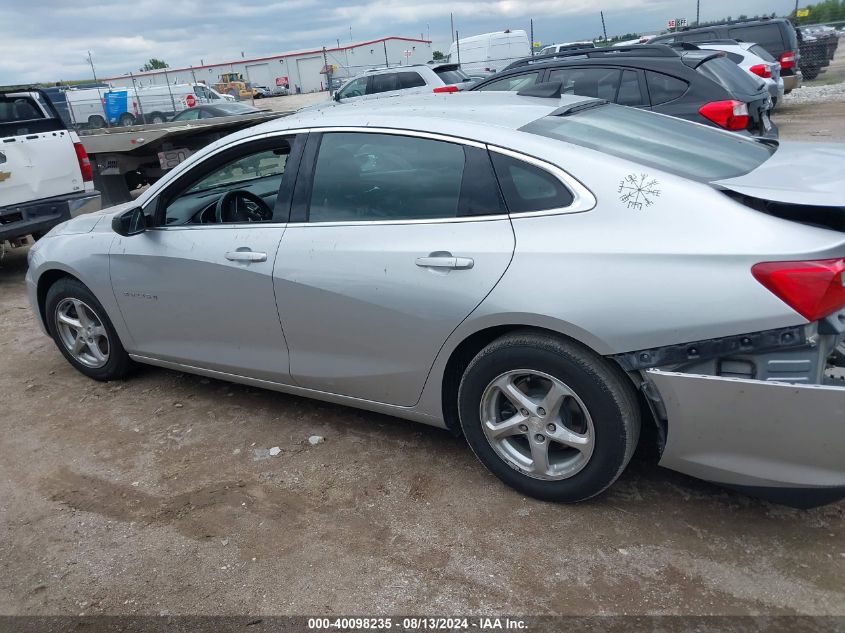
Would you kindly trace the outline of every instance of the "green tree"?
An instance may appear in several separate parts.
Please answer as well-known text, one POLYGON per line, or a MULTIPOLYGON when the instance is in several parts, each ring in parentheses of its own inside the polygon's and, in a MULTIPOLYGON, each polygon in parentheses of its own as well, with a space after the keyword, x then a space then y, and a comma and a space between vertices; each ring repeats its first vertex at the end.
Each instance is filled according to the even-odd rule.
POLYGON ((442 60, 445 59, 445 54, 440 51, 433 51, 432 55, 432 59, 436 61, 442 60))
POLYGON ((163 60, 155 58, 151 58, 148 62, 147 61, 139 71, 143 72, 154 70, 169 68, 169 65, 163 60))

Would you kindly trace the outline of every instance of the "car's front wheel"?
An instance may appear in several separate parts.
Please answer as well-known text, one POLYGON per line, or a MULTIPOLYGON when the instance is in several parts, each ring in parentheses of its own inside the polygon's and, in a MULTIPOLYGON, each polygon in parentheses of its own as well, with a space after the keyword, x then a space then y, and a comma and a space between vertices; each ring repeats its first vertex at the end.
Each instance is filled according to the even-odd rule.
POLYGON ((607 361, 579 344, 539 333, 526 332, 507 335, 486 346, 467 367, 459 388, 459 410, 462 429, 472 449, 489 470, 507 484, 529 496, 551 501, 574 502, 588 499, 602 492, 618 478, 631 458, 639 436, 640 418, 636 394, 630 381, 607 361))
POLYGON ((105 381, 123 378, 131 370, 132 363, 103 307, 90 290, 75 278, 61 278, 49 288, 46 296, 45 309, 50 333, 62 354, 80 372, 93 379, 105 381))

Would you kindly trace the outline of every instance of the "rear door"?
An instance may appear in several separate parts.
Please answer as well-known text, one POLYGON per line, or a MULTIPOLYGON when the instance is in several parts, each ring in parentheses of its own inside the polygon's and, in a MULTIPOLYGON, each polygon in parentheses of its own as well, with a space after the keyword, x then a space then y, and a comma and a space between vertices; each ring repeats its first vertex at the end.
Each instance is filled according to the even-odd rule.
POLYGON ((0 207, 83 191, 84 185, 72 138, 61 120, 47 115, 46 111, 32 93, 0 93, 0 207))
POLYGON ((571 94, 605 99, 611 102, 636 107, 648 107, 647 99, 642 88, 639 71, 632 69, 624 69, 608 67, 588 66, 590 67, 568 67, 553 69, 549 71, 546 81, 561 81, 562 94, 571 94))
POLYGON ((290 354, 292 378, 302 387, 369 400, 405 406, 416 404, 438 351, 451 333, 491 291, 510 264, 515 238, 484 146, 428 134, 382 130, 334 131, 311 135, 295 193, 291 221, 281 243, 274 272, 275 292, 290 354))

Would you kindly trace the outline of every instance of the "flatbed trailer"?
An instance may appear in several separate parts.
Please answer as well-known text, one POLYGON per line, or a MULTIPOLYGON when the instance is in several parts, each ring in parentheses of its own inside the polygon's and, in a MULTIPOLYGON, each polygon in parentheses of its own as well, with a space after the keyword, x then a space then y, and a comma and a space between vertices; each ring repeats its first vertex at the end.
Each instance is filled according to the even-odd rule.
POLYGON ((79 138, 86 150, 94 168, 94 181, 96 189, 102 193, 102 206, 106 207, 130 201, 132 190, 144 185, 153 183, 169 170, 203 147, 235 131, 284 116, 292 114, 295 110, 285 111, 265 111, 252 114, 214 118, 210 119, 79 131, 79 138))

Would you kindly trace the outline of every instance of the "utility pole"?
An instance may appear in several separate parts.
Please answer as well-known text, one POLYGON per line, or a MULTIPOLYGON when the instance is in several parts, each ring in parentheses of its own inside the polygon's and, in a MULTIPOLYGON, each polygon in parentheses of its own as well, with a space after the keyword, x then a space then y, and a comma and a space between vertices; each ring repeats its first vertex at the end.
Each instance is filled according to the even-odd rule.
POLYGON ((166 81, 171 102, 173 109, 174 114, 176 113, 175 100, 173 96, 166 68, 165 67, 164 72, 166 81))
POLYGON ((530 44, 531 56, 533 57, 535 54, 534 37, 534 33, 533 18, 531 18, 530 21, 530 44))
POLYGON ((700 0, 697 0, 696 7, 696 26, 698 26, 700 22, 700 0))
MULTIPOLYGON (((99 82, 97 78, 92 56, 90 51, 88 51, 88 60, 91 67, 94 80, 95 84, 98 84, 99 82)), ((103 104, 103 108, 105 116, 104 117, 107 128, 110 124, 108 120, 108 117, 105 111, 105 105, 102 93, 99 87, 97 88, 99 100, 103 104)))
POLYGON ((332 93, 331 84, 332 74, 327 61, 326 48, 324 45, 322 50, 323 56, 324 66, 324 70, 326 73, 326 77, 327 87, 330 97, 332 93))
POLYGON ((457 52, 456 50, 459 65, 461 64, 460 51, 460 44, 459 35, 457 31, 455 31, 455 40, 457 47, 457 52))
POLYGON ((454 14, 450 13, 450 32, 451 42, 455 42, 455 35, 454 24, 453 15, 454 14))
POLYGON ((387 42, 383 41, 384 54, 386 67, 389 68, 389 64, 388 55, 386 47, 386 43, 387 42))
POLYGON ((132 72, 129 73, 129 74, 133 84, 133 89, 138 106, 141 118, 141 123, 145 123, 146 120, 143 108, 141 96, 138 92, 137 88, 136 81, 132 72))
POLYGON ((607 34, 604 16, 603 15, 603 11, 600 11, 600 14, 602 25, 604 40, 604 42, 607 42, 607 34))

